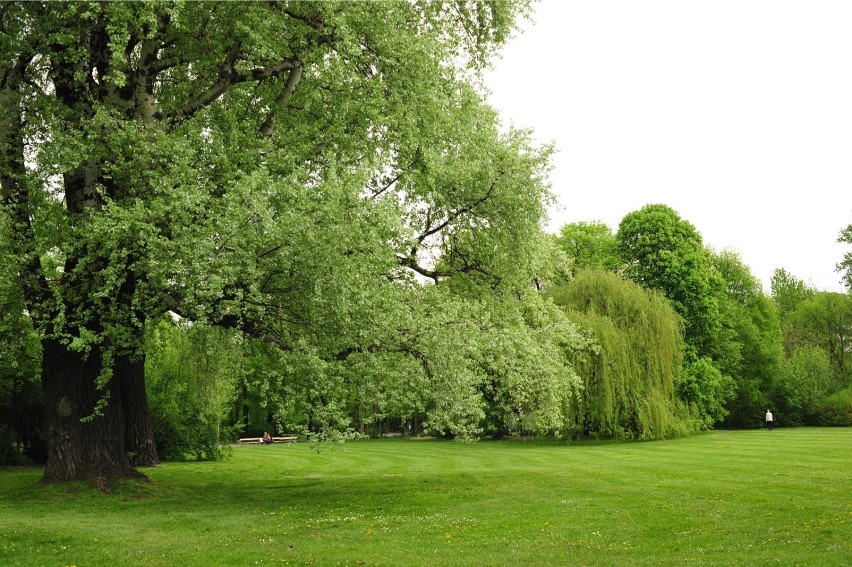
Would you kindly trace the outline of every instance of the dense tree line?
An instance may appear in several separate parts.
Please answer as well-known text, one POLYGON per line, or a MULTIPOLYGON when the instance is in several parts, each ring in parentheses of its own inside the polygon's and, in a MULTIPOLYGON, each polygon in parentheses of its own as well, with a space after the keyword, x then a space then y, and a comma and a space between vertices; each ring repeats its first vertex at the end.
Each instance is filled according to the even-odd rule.
POLYGON ((555 239, 541 231, 552 197, 547 178, 550 148, 535 145, 527 132, 505 129, 478 89, 479 74, 528 8, 524 1, 97 3, 6 2, 0 8, 0 349, 0 455, 5 460, 46 460, 45 481, 90 480, 98 484, 139 475, 136 466, 156 465, 160 458, 218 458, 223 442, 268 428, 330 439, 397 431, 467 439, 518 433, 575 437, 588 433, 644 439, 680 435, 716 425, 754 427, 770 405, 789 423, 844 423, 849 410, 849 295, 819 293, 780 271, 769 299, 736 255, 707 250, 696 228, 662 204, 627 214, 615 234, 600 223, 569 224, 555 239))
MULTIPOLYGON (((564 226, 556 240, 576 266, 609 270, 664 295, 682 320, 684 344, 680 399, 695 408, 706 426, 759 427, 765 409, 772 408, 778 422, 790 425, 849 425, 852 421, 849 363, 852 295, 818 291, 780 267, 774 272, 769 296, 738 255, 730 251, 717 252, 704 246, 697 230, 666 205, 649 205, 624 217, 616 233, 601 223, 576 223, 564 226)), ((841 232, 840 241, 848 237, 848 228, 841 232)))

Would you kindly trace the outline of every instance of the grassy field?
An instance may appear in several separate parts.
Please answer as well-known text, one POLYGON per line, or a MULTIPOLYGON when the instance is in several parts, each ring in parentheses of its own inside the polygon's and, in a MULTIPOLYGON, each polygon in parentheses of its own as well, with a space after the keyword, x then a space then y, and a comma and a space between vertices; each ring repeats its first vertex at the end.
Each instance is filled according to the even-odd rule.
POLYGON ((800 429, 765 431, 719 431, 686 439, 640 443, 583 443, 566 445, 519 441, 467 443, 405 440, 360 441, 317 453, 306 444, 240 447, 225 462, 169 464, 145 471, 153 482, 128 484, 107 495, 82 486, 40 486, 40 469, 0 470, 0 565, 66 566, 125 565, 211 566, 276 565, 494 566, 503 565, 727 565, 852 566, 852 429, 800 429))

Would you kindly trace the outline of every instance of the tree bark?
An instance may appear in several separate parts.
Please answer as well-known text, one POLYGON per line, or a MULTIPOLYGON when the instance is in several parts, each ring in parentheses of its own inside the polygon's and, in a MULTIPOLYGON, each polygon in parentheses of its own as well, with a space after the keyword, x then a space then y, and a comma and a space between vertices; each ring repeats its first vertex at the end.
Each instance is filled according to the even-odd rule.
POLYGON ((112 481, 145 477, 132 467, 125 451, 125 427, 120 380, 112 379, 99 391, 96 383, 102 367, 101 355, 94 347, 87 355, 69 349, 55 340, 48 339, 43 342, 43 382, 48 430, 48 459, 42 481, 48 483, 86 481, 103 490, 109 490, 112 481), (95 415, 98 402, 104 396, 108 396, 108 403, 95 415))
POLYGON ((123 355, 117 358, 113 379, 118 381, 118 385, 121 391, 121 402, 125 426, 125 450, 128 454, 132 465, 146 467, 156 466, 160 463, 155 444, 153 433, 153 426, 148 404, 145 384, 144 363, 144 354, 139 359, 123 355))

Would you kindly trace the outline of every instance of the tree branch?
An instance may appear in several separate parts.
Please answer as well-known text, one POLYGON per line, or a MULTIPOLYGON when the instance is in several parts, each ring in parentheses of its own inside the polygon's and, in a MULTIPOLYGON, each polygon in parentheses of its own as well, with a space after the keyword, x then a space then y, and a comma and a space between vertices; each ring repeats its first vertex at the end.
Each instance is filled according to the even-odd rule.
POLYGON ((447 277, 451 275, 451 273, 438 270, 429 270, 419 265, 413 256, 403 256, 398 254, 397 257, 401 266, 408 268, 425 277, 432 279, 437 284, 442 277, 447 277))
POLYGON ((293 61, 298 65, 290 70, 287 81, 284 88, 274 102, 267 118, 262 125, 259 132, 261 137, 266 138, 270 137, 274 131, 274 115, 276 108, 284 106, 295 91, 300 81, 302 73, 302 67, 301 63, 294 59, 293 61))
MULTIPOLYGON (((253 321, 231 314, 226 314, 213 324, 221 327, 239 330, 248 336, 276 346, 283 351, 291 352, 295 350, 294 347, 276 335, 276 334, 253 321)), ((197 321, 199 317, 195 314, 187 312, 182 309, 182 303, 180 299, 172 294, 162 293, 161 296, 167 309, 182 318, 192 321, 197 321)))
POLYGON ((237 41, 226 54, 224 60, 218 69, 216 82, 205 91, 203 91, 196 97, 183 106, 163 116, 158 112, 153 118, 160 119, 172 120, 191 117, 199 110, 209 105, 225 92, 230 85, 231 77, 234 70, 234 66, 240 54, 241 48, 241 42, 237 41))
POLYGON ((370 195, 370 198, 374 199, 380 196, 384 193, 400 180, 404 172, 400 172, 399 174, 394 177, 386 184, 382 187, 375 191, 370 195))
POLYGON ((470 204, 449 212, 445 220, 432 227, 432 209, 427 209, 425 225, 422 233, 416 239, 408 255, 396 254, 402 266, 409 268, 422 275, 431 279, 437 283, 441 277, 451 276, 450 272, 435 270, 429 270, 419 265, 416 260, 417 253, 425 240, 429 237, 437 234, 465 214, 473 213, 477 207, 486 201, 492 196, 497 182, 493 182, 484 195, 470 204))
MULTIPOLYGON (((213 102, 228 91, 232 85, 251 81, 259 81, 277 76, 286 71, 298 71, 289 75, 288 86, 293 82, 292 89, 297 84, 301 73, 301 62, 296 58, 285 59, 277 63, 267 66, 248 69, 239 69, 235 67, 242 55, 242 42, 238 39, 227 52, 218 68, 215 82, 184 105, 165 114, 157 113, 154 117, 159 120, 178 120, 190 117, 213 102)), ((181 60, 163 59, 154 64, 152 68, 158 70, 177 64, 181 60)))

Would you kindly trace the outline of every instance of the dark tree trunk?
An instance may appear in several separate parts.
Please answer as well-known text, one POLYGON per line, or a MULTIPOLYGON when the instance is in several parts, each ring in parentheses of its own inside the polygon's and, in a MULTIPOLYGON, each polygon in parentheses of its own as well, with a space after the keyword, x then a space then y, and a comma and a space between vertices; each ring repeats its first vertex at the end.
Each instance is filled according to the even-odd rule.
POLYGON ((54 340, 44 340, 43 345, 43 369, 42 374, 48 430, 48 458, 42 482, 88 481, 100 489, 108 489, 112 481, 145 477, 131 466, 125 451, 125 422, 119 380, 110 380, 101 392, 95 386, 102 366, 100 353, 93 348, 87 356, 71 350, 54 340), (108 395, 108 402, 98 415, 93 415, 99 400, 108 395))
POLYGON ((122 354, 116 361, 114 377, 121 390, 121 401, 125 423, 125 450, 128 454, 132 465, 148 467, 159 465, 159 460, 154 440, 152 422, 147 399, 144 371, 144 354, 135 359, 122 354))

